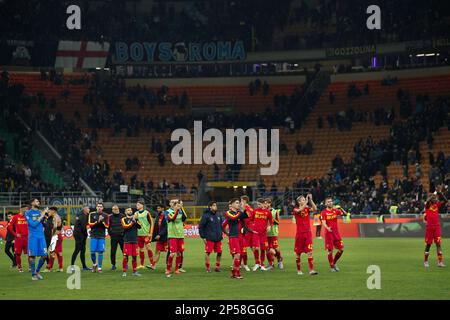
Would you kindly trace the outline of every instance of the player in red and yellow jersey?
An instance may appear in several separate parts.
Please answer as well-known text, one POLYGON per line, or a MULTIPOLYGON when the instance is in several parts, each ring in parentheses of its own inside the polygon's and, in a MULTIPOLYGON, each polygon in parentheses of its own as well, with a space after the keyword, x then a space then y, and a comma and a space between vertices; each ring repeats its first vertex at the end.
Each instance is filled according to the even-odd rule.
POLYGON ((436 244, 437 253, 438 257, 438 267, 445 267, 442 261, 442 257, 441 238, 441 229, 439 221, 439 210, 447 201, 447 200, 442 192, 442 187, 439 187, 439 190, 434 193, 430 195, 425 204, 425 208, 424 221, 426 223, 425 242, 426 244, 424 256, 424 265, 427 269, 429 266, 428 258, 430 248, 433 242, 436 244))
MULTIPOLYGON (((244 237, 243 241, 243 245, 242 249, 241 258, 243 266, 246 271, 250 271, 250 268, 248 266, 248 262, 247 249, 250 248, 253 250, 253 233, 247 232, 242 236, 244 237)), ((248 217, 243 220, 245 227, 249 229, 253 229, 253 220, 252 222, 253 208, 249 204, 249 197, 245 195, 240 197, 241 203, 241 210, 246 213, 248 217)))
POLYGON ((223 225, 222 224, 223 232, 229 237, 229 243, 230 253, 233 258, 232 278, 237 279, 241 279, 243 278, 240 273, 240 263, 241 265, 240 256, 242 251, 241 246, 241 240, 239 239, 239 235, 241 232, 240 228, 242 227, 245 228, 245 225, 242 225, 238 222, 242 222, 243 219, 247 218, 247 213, 240 210, 240 202, 239 198, 234 198, 229 201, 229 210, 225 213, 223 225), (228 225, 228 231, 224 230, 228 225))
POLYGON ((269 209, 267 209, 268 203, 263 199, 258 199, 257 202, 258 208, 254 209, 252 218, 253 222, 253 229, 256 233, 253 234, 252 243, 254 247, 255 265, 253 268, 253 272, 259 269, 262 271, 267 271, 268 269, 264 265, 265 258, 266 254, 266 250, 268 250, 268 239, 267 234, 270 230, 273 225, 273 218, 271 213, 269 209))
MULTIPOLYGON (((17 267, 19 272, 23 272, 21 261, 21 255, 22 253, 26 255, 28 251, 28 224, 24 212, 28 210, 28 206, 21 206, 19 213, 13 216, 12 220, 8 223, 8 230, 14 237, 14 249, 17 267)), ((29 257, 28 260, 29 263, 29 257)))
POLYGON ((303 272, 301 270, 301 253, 307 253, 310 275, 317 275, 318 273, 314 270, 313 263, 313 244, 311 228, 310 223, 310 218, 311 210, 316 211, 317 207, 312 198, 312 194, 308 194, 306 198, 303 196, 299 196, 297 199, 297 205, 294 209, 294 214, 296 226, 295 248, 294 249, 296 255, 297 275, 303 275, 303 272))
POLYGON ((321 219, 323 226, 325 230, 325 248, 328 252, 328 259, 332 272, 338 272, 339 269, 336 265, 336 261, 337 262, 343 253, 344 245, 338 229, 338 216, 342 215, 343 213, 342 209, 336 208, 333 207, 333 201, 331 197, 326 197, 325 202, 326 208, 322 211, 321 215, 321 219), (335 247, 338 251, 333 259, 333 250, 335 247))

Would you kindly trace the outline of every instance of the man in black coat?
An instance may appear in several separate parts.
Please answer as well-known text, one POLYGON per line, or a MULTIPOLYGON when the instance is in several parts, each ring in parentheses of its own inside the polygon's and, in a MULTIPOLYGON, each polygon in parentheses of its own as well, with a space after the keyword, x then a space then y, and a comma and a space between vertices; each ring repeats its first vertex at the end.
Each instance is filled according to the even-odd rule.
POLYGON ((112 213, 109 218, 110 220, 108 231, 108 233, 110 236, 111 249, 110 256, 112 266, 111 270, 116 270, 116 255, 118 244, 123 254, 123 250, 124 240, 123 241, 124 234, 124 230, 121 221, 125 216, 122 212, 121 214, 119 207, 115 204, 112 208, 112 213))
POLYGON ((165 252, 168 250, 167 235, 167 221, 165 218, 165 209, 163 205, 159 204, 156 208, 156 214, 154 222, 154 226, 152 238, 152 242, 156 242, 155 254, 153 259, 153 263, 150 269, 155 269, 156 264, 159 260, 161 252, 165 252))
POLYGON ((71 266, 73 266, 78 255, 80 252, 80 257, 82 264, 83 270, 87 271, 92 269, 87 267, 85 259, 86 245, 86 240, 88 236, 87 228, 88 222, 88 218, 90 210, 88 206, 83 207, 81 212, 77 214, 73 233, 75 241, 75 248, 72 257, 71 262, 71 266))
POLYGON ((213 251, 217 253, 216 260, 216 264, 215 271, 220 273, 220 263, 222 252, 222 226, 223 220, 222 216, 217 213, 217 204, 214 200, 208 204, 208 209, 205 210, 202 216, 199 226, 199 233, 205 244, 205 264, 207 273, 211 272, 210 265, 210 255, 213 251))

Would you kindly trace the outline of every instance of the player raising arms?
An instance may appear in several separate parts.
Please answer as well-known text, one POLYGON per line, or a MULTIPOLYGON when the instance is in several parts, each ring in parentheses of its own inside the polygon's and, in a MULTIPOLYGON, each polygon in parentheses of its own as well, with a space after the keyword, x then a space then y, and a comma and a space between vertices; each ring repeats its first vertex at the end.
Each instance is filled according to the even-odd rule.
MULTIPOLYGON (((241 255, 241 259, 243 263, 243 266, 246 271, 250 271, 250 268, 248 266, 248 260, 247 249, 250 247, 253 252, 253 232, 245 232, 245 234, 240 233, 240 237, 244 237, 242 250, 241 255)), ((240 197, 241 201, 241 210, 247 214, 247 218, 243 219, 243 223, 247 229, 253 229, 253 221, 251 217, 253 216, 253 208, 249 204, 249 198, 246 194, 240 197)), ((257 256, 254 252, 255 256, 255 262, 256 260, 257 256)), ((259 255, 258 258, 259 260, 259 255)))
POLYGON ((141 276, 137 271, 138 238, 138 231, 141 227, 141 224, 138 218, 138 214, 136 212, 133 216, 133 212, 131 208, 125 208, 125 214, 126 216, 121 219, 121 224, 124 230, 124 234, 123 238, 124 242, 123 261, 122 265, 123 269, 123 274, 121 275, 125 278, 127 274, 126 271, 128 267, 128 257, 131 256, 132 258, 132 262, 133 276, 141 276))
POLYGON ((271 229, 273 225, 273 220, 272 215, 269 209, 267 209, 268 205, 266 199, 259 198, 257 201, 258 208, 254 209, 252 218, 253 222, 253 229, 256 233, 253 234, 253 242, 255 258, 255 265, 253 268, 253 272, 259 269, 262 271, 266 271, 268 270, 264 265, 265 256, 268 249, 268 241, 267 234, 271 229), (257 257, 260 249, 260 258, 257 257))
MULTIPOLYGON (((26 255, 28 250, 28 225, 27 220, 24 213, 28 210, 28 206, 24 205, 20 207, 19 213, 13 216, 7 227, 9 232, 14 238, 14 247, 15 259, 17 267, 19 272, 23 272, 21 260, 21 255, 22 253, 26 255)), ((28 256, 28 263, 30 267, 30 260, 28 256)))
POLYGON ((56 207, 50 207, 48 213, 52 218, 53 223, 52 224, 52 236, 49 247, 49 256, 50 254, 49 261, 47 267, 43 272, 50 272, 53 266, 54 261, 57 256, 58 262, 58 268, 59 266, 58 272, 63 272, 63 261, 62 244, 63 240, 62 231, 63 226, 61 217, 58 215, 56 207))
POLYGON ((167 221, 165 217, 164 207, 162 204, 158 204, 156 210, 156 214, 154 226, 153 231, 153 241, 156 241, 155 253, 153 261, 152 269, 156 269, 156 263, 159 261, 161 252, 167 252, 168 248, 167 239, 167 221))
POLYGON ((42 280, 43 278, 39 272, 45 262, 47 255, 46 241, 45 241, 43 221, 48 210, 48 208, 42 211, 39 210, 40 202, 37 198, 31 200, 31 209, 25 212, 25 216, 28 224, 28 253, 30 260, 30 264, 32 276, 32 280, 42 280), (37 268, 36 269, 35 261, 36 257, 40 257, 37 268))
POLYGON ((240 273, 240 267, 241 261, 240 257, 242 250, 239 236, 240 232, 241 234, 240 227, 246 228, 242 220, 248 217, 246 212, 239 210, 240 206, 240 198, 234 198, 229 201, 229 210, 225 214, 225 218, 222 226, 224 233, 228 236, 229 240, 229 244, 230 252, 233 258, 233 265, 231 278, 238 279, 243 279, 240 273), (224 229, 228 226, 228 232, 224 229))
POLYGON ((176 255, 176 265, 174 273, 179 274, 180 272, 179 267, 181 263, 181 255, 184 250, 184 231, 183 222, 186 218, 182 211, 182 207, 180 201, 176 200, 172 202, 173 206, 166 211, 168 234, 169 248, 170 252, 167 261, 166 277, 171 277, 171 272, 173 261, 173 259, 176 255))
POLYGON ((338 228, 338 222, 337 220, 339 215, 343 215, 342 209, 334 208, 333 205, 333 199, 330 197, 326 197, 325 202, 326 208, 322 211, 321 215, 321 219, 323 226, 325 230, 325 248, 328 252, 328 259, 332 272, 338 272, 340 269, 335 265, 343 253, 344 246, 338 228), (333 259, 333 249, 335 248, 338 250, 333 259))
POLYGON ((439 221, 439 210, 447 201, 442 191, 442 187, 438 187, 436 192, 430 195, 425 204, 425 214, 423 219, 426 224, 425 242, 426 244, 424 256, 424 265, 427 269, 429 266, 428 257, 429 259, 429 251, 433 241, 436 245, 438 260, 438 267, 445 267, 442 261, 442 256, 443 254, 441 246, 441 229, 439 221))
POLYGON ((138 231, 138 244, 140 252, 139 251, 140 259, 140 264, 139 269, 146 268, 144 267, 145 255, 145 250, 146 250, 150 261, 150 265, 147 265, 147 268, 151 269, 154 263, 153 258, 153 252, 151 248, 151 244, 153 229, 153 220, 149 211, 145 210, 145 206, 144 202, 140 200, 136 203, 136 207, 138 211, 135 213, 141 224, 141 227, 138 231))
POLYGON ((98 268, 98 273, 102 273, 103 256, 105 249, 105 241, 106 231, 109 227, 109 217, 103 210, 104 208, 103 203, 97 203, 96 212, 92 212, 89 214, 88 221, 91 230, 90 235, 90 244, 91 258, 93 263, 92 272, 96 273, 98 268), (96 261, 98 253, 98 265, 96 261))
MULTIPOLYGON (((269 269, 273 269, 274 259, 275 255, 277 257, 278 265, 278 269, 283 269, 283 264, 278 239, 279 230, 278 229, 280 219, 279 216, 279 209, 272 208, 272 199, 267 197, 266 202, 270 211, 272 215, 273 223, 272 227, 268 233, 268 245, 269 249, 267 252, 267 257, 269 265, 269 269)), ((268 224, 269 226, 269 221, 268 224)))
POLYGON ((303 275, 303 272, 301 270, 301 254, 306 253, 308 258, 309 272, 310 275, 317 275, 318 273, 314 270, 313 261, 313 245, 311 229, 310 222, 310 216, 311 210, 316 211, 317 207, 312 198, 312 194, 308 194, 306 198, 303 196, 299 196, 297 199, 297 205, 294 209, 294 214, 296 225, 296 229, 295 246, 294 250, 296 255, 297 275, 303 275))

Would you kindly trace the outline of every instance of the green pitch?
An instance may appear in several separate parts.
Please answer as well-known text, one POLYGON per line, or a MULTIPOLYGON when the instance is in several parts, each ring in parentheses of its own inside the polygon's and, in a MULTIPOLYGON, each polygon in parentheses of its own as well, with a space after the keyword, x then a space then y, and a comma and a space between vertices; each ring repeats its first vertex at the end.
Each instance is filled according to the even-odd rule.
MULTIPOLYGON (((224 251, 221 273, 205 273, 204 264, 203 242, 198 239, 187 239, 184 264, 187 273, 173 276, 167 280, 164 275, 164 259, 160 260, 156 271, 148 270, 140 270, 142 277, 121 277, 121 270, 110 271, 109 246, 108 242, 104 262, 104 274, 95 274, 85 271, 81 272, 81 290, 69 290, 66 286, 67 278, 71 275, 64 273, 43 273, 44 281, 31 281, 31 276, 27 271, 21 274, 15 269, 10 269, 10 261, 3 252, 5 246, 1 246, 0 261, 0 299, 241 299, 450 299, 450 267, 438 269, 435 249, 433 246, 430 258, 430 268, 426 271, 422 264, 424 244, 423 240, 418 238, 391 239, 387 238, 371 238, 369 239, 344 239, 345 252, 338 264, 341 270, 339 273, 330 273, 325 250, 323 250, 323 240, 315 239, 315 269, 319 272, 318 276, 312 277, 307 274, 308 268, 306 256, 302 255, 302 270, 306 273, 302 276, 296 275, 295 258, 293 252, 293 239, 281 239, 280 243, 285 266, 284 270, 248 272, 243 271, 244 280, 229 279, 231 260, 228 250, 224 251), (366 281, 370 275, 366 272, 369 265, 378 265, 381 271, 381 290, 368 290, 366 281)), ((64 265, 67 270, 74 244, 73 240, 65 240, 64 245, 64 265)), ((443 240, 444 263, 450 264, 447 254, 450 254, 450 240, 443 240)), ((117 265, 120 270, 122 255, 119 248, 117 265)), ((254 265, 253 256, 249 255, 249 265, 254 265)), ((91 266, 89 253, 86 258, 91 266)))

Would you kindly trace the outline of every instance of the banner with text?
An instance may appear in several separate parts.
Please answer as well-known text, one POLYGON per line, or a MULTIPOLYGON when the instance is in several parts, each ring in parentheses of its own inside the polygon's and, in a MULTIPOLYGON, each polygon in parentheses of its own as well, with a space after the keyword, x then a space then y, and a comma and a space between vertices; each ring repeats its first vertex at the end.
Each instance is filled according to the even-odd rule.
POLYGON ((194 62, 217 61, 241 61, 246 59, 246 52, 243 41, 222 41, 200 42, 135 42, 129 43, 120 41, 114 43, 112 50, 113 57, 112 62, 115 64, 143 64, 157 62, 194 62))

